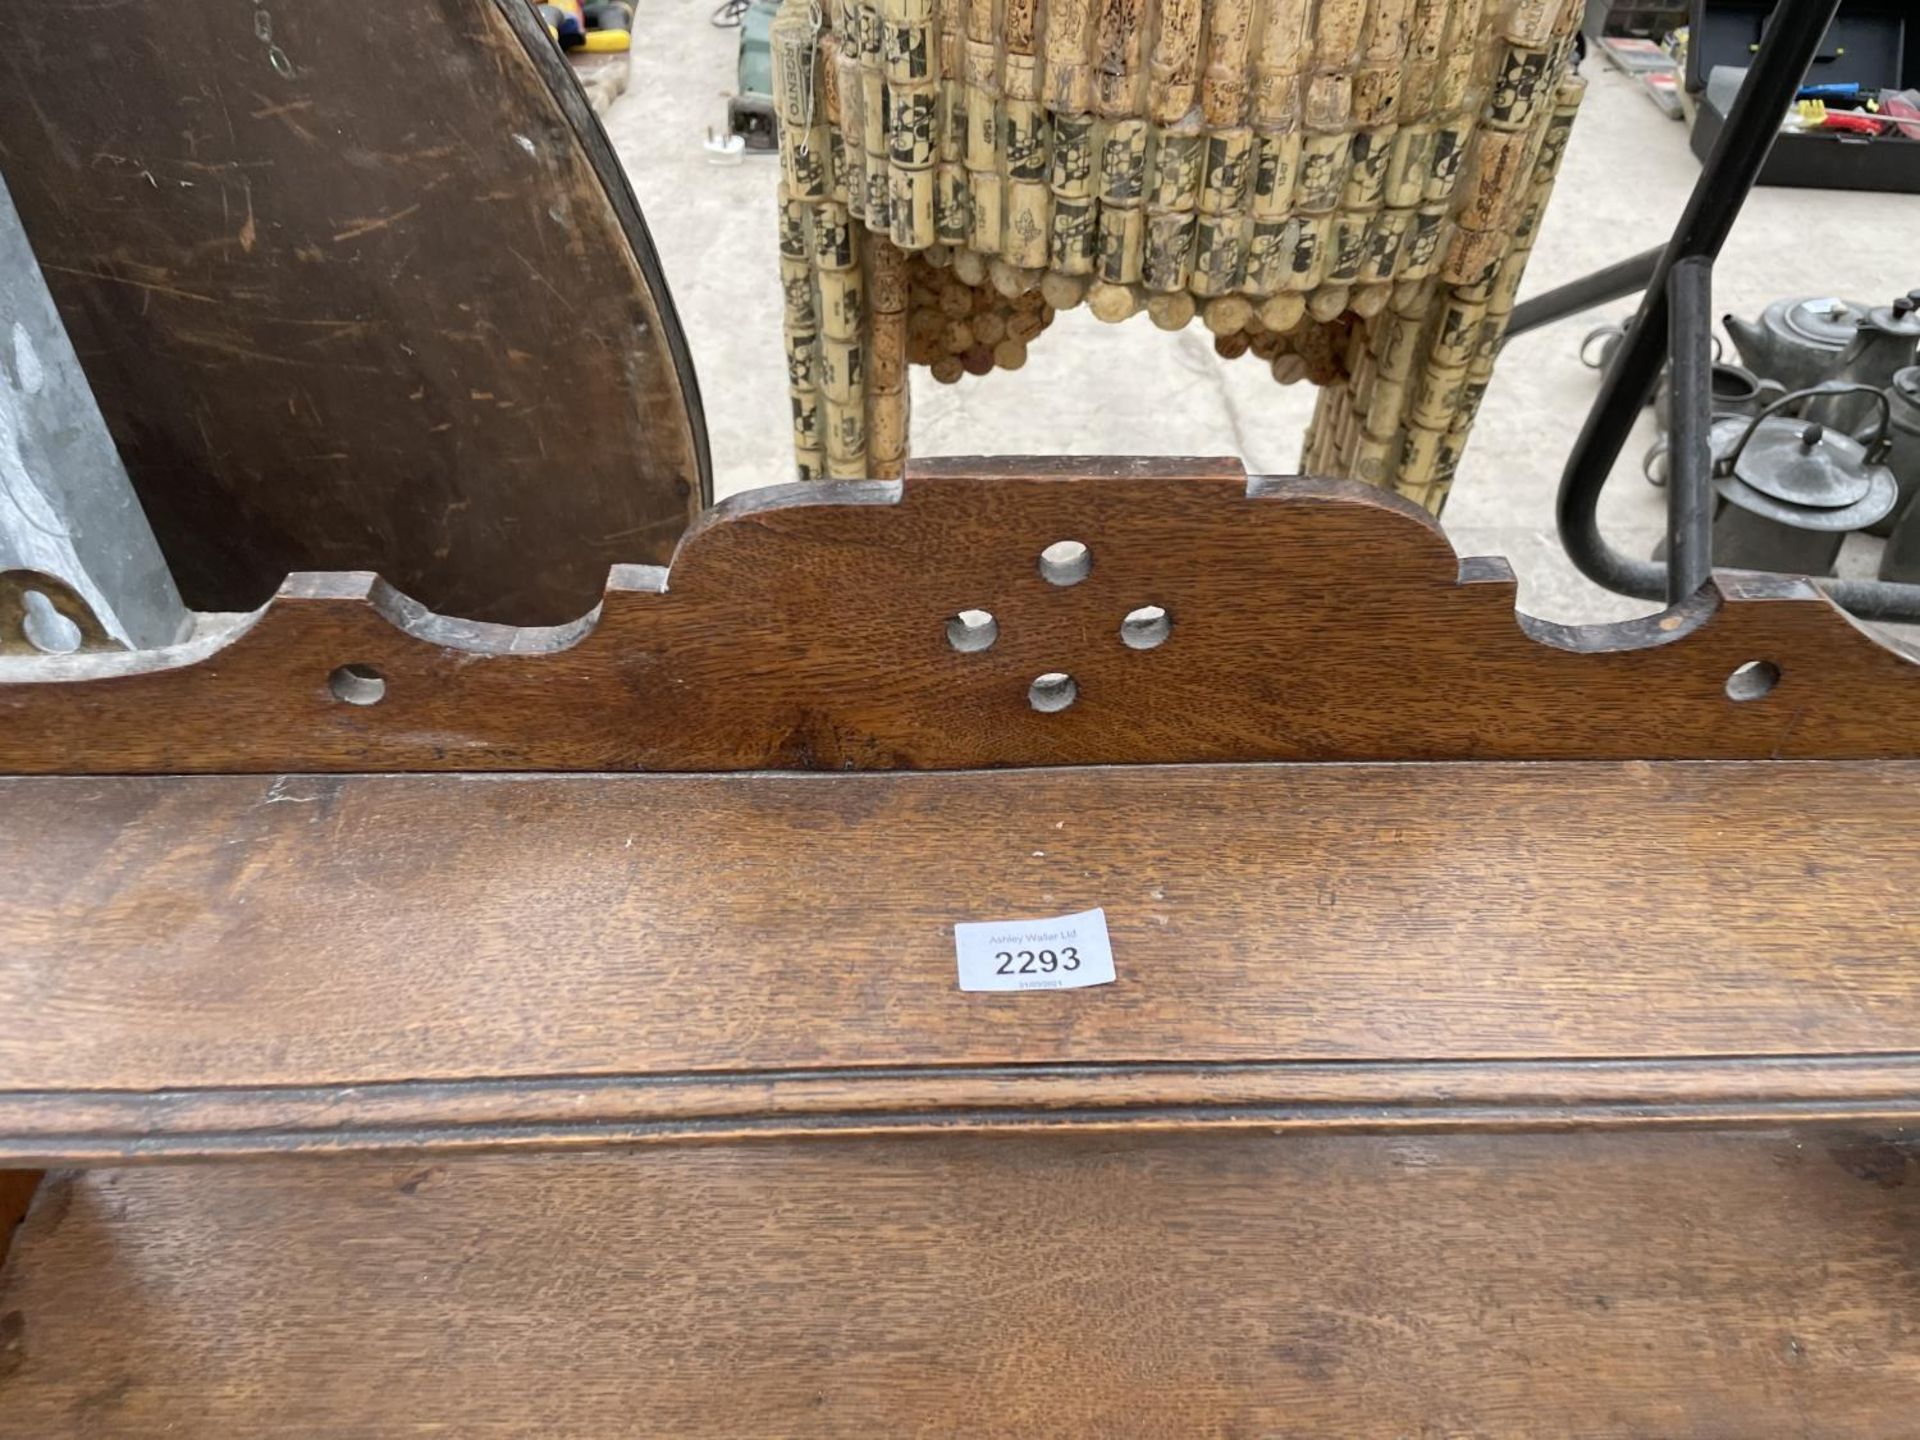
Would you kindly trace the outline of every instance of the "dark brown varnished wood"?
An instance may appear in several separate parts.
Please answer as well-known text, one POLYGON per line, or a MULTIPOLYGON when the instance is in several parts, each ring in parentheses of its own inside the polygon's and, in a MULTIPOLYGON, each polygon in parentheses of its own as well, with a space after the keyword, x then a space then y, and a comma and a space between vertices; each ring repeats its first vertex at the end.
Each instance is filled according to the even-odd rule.
POLYGON ((1210 1437, 1669 1440, 1904 1440, 1920 1410, 1920 1296, 1914 1285, 1920 1173, 1911 1146, 1876 1134, 1457 1136, 1401 1140, 1240 1136, 822 1142, 431 1162, 364 1159, 94 1172, 49 1179, 0 1286, 0 1434, 145 1438, 165 1434, 353 1440, 400 1435, 659 1437, 975 1437, 1176 1440, 1210 1437))
POLYGON ((0 772, 886 769, 1122 762, 1385 759, 1836 758, 1920 755, 1920 666, 1864 633, 1802 581, 1721 576, 1719 589, 1658 620, 1580 631, 1518 619, 1504 563, 1459 560, 1424 511, 1349 482, 1247 481, 1231 462, 961 462, 893 484, 776 488, 725 502, 690 531, 670 570, 620 569, 598 612, 573 625, 535 632, 444 622, 364 576, 298 576, 264 612, 167 655, 0 662, 0 712, 0 772), (1065 538, 1091 547, 1091 575, 1065 588, 1041 577, 1041 549, 1065 538), (947 641, 947 619, 975 607, 995 615, 1000 637, 989 650, 958 654, 947 641), (1153 650, 1123 644, 1122 619, 1146 604, 1169 611, 1171 638, 1153 650), (328 681, 344 665, 369 667, 387 682, 378 704, 344 704, 328 681), (1029 706, 1029 683, 1053 670, 1075 677, 1078 702, 1052 714, 1029 706), (1764 698, 1735 701, 1724 683, 1749 660, 1774 665, 1780 681, 1764 698))
POLYGON ((153 1091, 0 1093, 0 1158, 9 1163, 80 1165, 366 1152, 447 1154, 522 1150, 561 1151, 820 1136, 871 1138, 962 1131, 1020 1134, 1099 1132, 1114 1137, 1206 1130, 1272 1135, 1318 1133, 1396 1135, 1546 1131, 1744 1130, 1779 1126, 1876 1127, 1920 1134, 1920 1054, 1700 1058, 1656 1061, 1563 1060, 1153 1063, 753 1071, 333 1085, 167 1089, 153 1091))
POLYGON ((373 23, 358 0, 91 7, 28 0, 0 7, 0 166, 129 472, 190 606, 211 611, 259 606, 290 571, 374 568, 417 599, 447 613, 526 625, 568 621, 594 605, 611 563, 663 561, 700 504, 707 477, 704 429, 687 352, 638 209, 596 120, 525 0, 431 0, 406 6, 404 24, 373 23))
MULTIPOLYGON (((42 1176, 40 1171, 0 1169, 0 1266, 4 1266, 16 1230, 25 1215, 42 1176)), ((0 1333, 0 1349, 4 1349, 4 1335, 0 1333)), ((5 1361, 0 1359, 0 1369, 4 1368, 5 1361)))
POLYGON ((493 1146, 822 1130, 1041 1125, 1444 1128, 1911 1119, 1920 1105, 1912 1016, 1920 1012, 1920 838, 1908 822, 1920 792, 1920 763, 1621 764, 1175 767, 876 776, 16 779, 0 782, 0 849, 22 858, 0 903, 0 1154, 17 1164, 333 1147, 493 1146), (954 983, 953 923, 1063 914, 1104 907, 1119 968, 1115 985, 1051 994, 963 995, 954 983))

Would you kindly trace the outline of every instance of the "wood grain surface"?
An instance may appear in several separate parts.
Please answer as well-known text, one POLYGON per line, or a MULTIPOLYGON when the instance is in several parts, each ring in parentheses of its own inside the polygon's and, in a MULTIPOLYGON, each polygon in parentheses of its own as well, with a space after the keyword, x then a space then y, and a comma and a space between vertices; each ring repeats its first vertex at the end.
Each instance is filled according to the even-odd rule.
POLYGON ((0 166, 134 484, 190 607, 246 610, 267 601, 290 570, 376 569, 417 599, 447 613, 525 625, 564 622, 594 605, 612 563, 665 561, 707 487, 704 425, 684 341, 628 183, 564 63, 523 0, 425 0, 393 16, 355 1, 90 5, 27 0, 0 7, 0 166))
POLYGON ((776 488, 722 504, 691 530, 670 571, 621 569, 596 615, 546 632, 445 623, 363 576, 302 576, 235 633, 188 644, 180 655, 0 662, 0 698, 0 772, 263 772, 287 770, 883 770, 1119 762, 1383 759, 1906 757, 1920 755, 1920 666, 1869 637, 1803 582, 1722 576, 1721 591, 1663 619, 1578 631, 1515 619, 1513 582, 1503 563, 1459 561, 1425 512, 1357 483, 1246 480, 1233 462, 962 462, 904 482, 776 488), (1079 584, 1053 585, 1039 570, 1044 547, 1069 538, 1089 546, 1092 572, 1079 584), (999 636, 991 648, 962 653, 949 644, 948 619, 973 608, 993 614, 999 636), (1156 649, 1129 648, 1122 621, 1145 605, 1166 610, 1171 633, 1156 649), (1030 683, 1050 671, 1072 675, 1079 699, 1050 714, 1029 704, 1030 683), (385 680, 377 704, 346 703, 329 680, 350 664, 385 680), (1779 683, 1759 699, 1730 699, 1726 681, 1749 661, 1774 666, 1779 683))
POLYGON ((652 1135, 1040 1123, 1487 1125, 1914 1115, 1920 1099, 1914 1040, 1920 930, 1920 763, 1624 764, 1168 767, 885 776, 128 778, 0 781, 0 852, 21 856, 0 903, 0 1154, 17 1163, 332 1145, 591 1143, 652 1135), (961 994, 955 985, 954 922, 1058 916, 1100 905, 1108 916, 1118 981, 1052 994, 961 994))
POLYGON ((221 1167, 159 1167, 50 1177, 0 1282, 0 1436, 206 1436, 354 1440, 417 1434, 474 1437, 984 1437, 1197 1440, 1201 1437, 1666 1440, 1905 1440, 1920 1410, 1919 1173, 1912 1146, 1872 1134, 1461 1136, 1408 1140, 1235 1136, 820 1142, 422 1163, 351 1159, 221 1167))

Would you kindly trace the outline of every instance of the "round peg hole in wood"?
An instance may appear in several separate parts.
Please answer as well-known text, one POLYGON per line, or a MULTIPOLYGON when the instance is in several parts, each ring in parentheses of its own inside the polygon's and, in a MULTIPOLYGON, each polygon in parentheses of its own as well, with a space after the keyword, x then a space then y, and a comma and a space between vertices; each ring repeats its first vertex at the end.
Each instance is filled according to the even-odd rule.
POLYGON ((1165 642, 1170 632, 1170 616, 1163 606, 1145 605, 1132 610, 1124 617, 1121 628, 1121 638, 1130 649, 1143 650, 1155 648, 1165 642))
POLYGON ((1034 710, 1044 713, 1051 713, 1063 710, 1073 704, 1077 697, 1077 685, 1070 675, 1063 672, 1048 672, 1037 677, 1029 687, 1028 700, 1034 710))
POLYGON ((329 676, 329 689, 335 698, 344 703, 360 706, 369 706, 379 703, 384 697, 387 687, 385 678, 374 668, 365 664, 351 663, 336 668, 329 676))
POLYGON ((1091 556, 1087 546, 1076 540, 1061 540, 1048 545, 1041 553, 1039 564, 1041 574, 1051 584, 1064 587, 1076 584, 1087 578, 1091 568, 1091 556))
POLYGON ((1740 665, 1729 676, 1725 683, 1725 691, 1729 698, 1737 702, 1746 702, 1762 698, 1771 692, 1778 683, 1781 673, 1778 666, 1769 661, 1753 660, 1740 665))
POLYGON ((953 650, 963 653, 983 651, 991 647, 998 638, 997 622, 990 612, 978 609, 966 609, 950 617, 945 621, 946 637, 953 650))

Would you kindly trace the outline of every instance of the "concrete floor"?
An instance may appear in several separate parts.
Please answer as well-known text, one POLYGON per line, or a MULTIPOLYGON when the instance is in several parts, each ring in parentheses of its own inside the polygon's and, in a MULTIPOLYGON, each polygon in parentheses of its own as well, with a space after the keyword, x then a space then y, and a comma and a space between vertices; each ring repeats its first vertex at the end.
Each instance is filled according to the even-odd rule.
MULTIPOLYGON (((773 213, 777 160, 752 154, 733 165, 715 165, 703 146, 707 130, 724 131, 727 97, 733 89, 738 32, 710 27, 711 0, 652 0, 640 9, 631 83, 605 120, 644 209, 694 352, 711 438, 717 496, 790 479, 791 463, 773 213)), ((1059 316, 1016 379, 1000 373, 943 387, 920 369, 913 378, 914 454, 1239 455, 1252 473, 1294 473, 1313 388, 1276 386, 1261 364, 1220 360, 1201 327, 1169 336, 1142 316, 1117 327, 1099 323, 1083 308, 1059 316)), ((1523 610, 1565 622, 1617 619, 1657 608, 1598 589, 1572 570, 1553 537, 1553 497, 1565 455, 1597 389, 1597 375, 1578 361, 1578 343, 1591 327, 1632 314, 1633 302, 1620 302, 1516 339, 1500 360, 1443 521, 1462 554, 1505 554, 1520 577, 1523 610)), ((1596 57, 1584 67, 1590 86, 1522 294, 1562 283, 1662 241, 1680 212, 1699 171, 1682 124, 1665 118, 1633 83, 1596 57)), ((1716 272, 1716 311, 1753 315, 1776 297, 1820 293, 1881 302, 1919 282, 1909 242, 1920 206, 1911 196, 1759 189, 1749 201, 1716 272)), ((1663 494, 1640 478, 1640 457, 1654 436, 1649 413, 1628 448, 1602 503, 1603 524, 1619 547, 1645 556, 1663 528, 1663 494)), ((1851 539, 1842 573, 1870 574, 1879 542, 1851 539)))

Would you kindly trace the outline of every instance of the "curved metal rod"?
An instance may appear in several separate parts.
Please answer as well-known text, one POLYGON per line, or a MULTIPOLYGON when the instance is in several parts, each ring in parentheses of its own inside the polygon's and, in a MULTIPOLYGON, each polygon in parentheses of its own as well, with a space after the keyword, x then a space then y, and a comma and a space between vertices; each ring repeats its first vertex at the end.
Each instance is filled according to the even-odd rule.
MULTIPOLYGON (((1613 549, 1599 531, 1597 509, 1600 493, 1657 378, 1668 348, 1669 273, 1681 259, 1717 256, 1774 142, 1779 117, 1787 112, 1840 0, 1782 0, 1775 10, 1729 116, 1649 283, 1636 319, 1627 326, 1563 473, 1556 506, 1559 534, 1570 558, 1582 573, 1607 589, 1651 599, 1667 598, 1668 574, 1666 566, 1629 557, 1613 549)), ((1920 619, 1920 586, 1915 591, 1915 616, 1920 619)))

